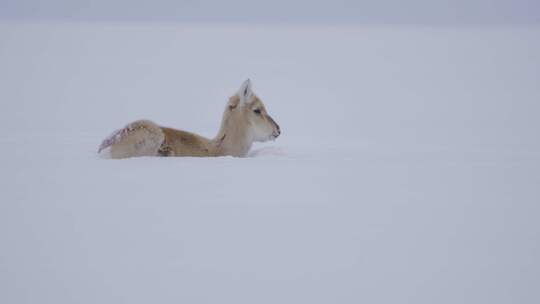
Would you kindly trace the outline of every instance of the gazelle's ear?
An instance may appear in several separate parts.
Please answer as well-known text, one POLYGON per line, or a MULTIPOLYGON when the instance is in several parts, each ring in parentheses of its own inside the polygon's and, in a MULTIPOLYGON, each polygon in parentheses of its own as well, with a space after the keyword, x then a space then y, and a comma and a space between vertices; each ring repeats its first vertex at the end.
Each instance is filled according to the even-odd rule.
POLYGON ((248 80, 244 81, 239 90, 237 94, 240 98, 240 102, 243 103, 248 103, 253 95, 252 87, 250 79, 246 79, 248 80))

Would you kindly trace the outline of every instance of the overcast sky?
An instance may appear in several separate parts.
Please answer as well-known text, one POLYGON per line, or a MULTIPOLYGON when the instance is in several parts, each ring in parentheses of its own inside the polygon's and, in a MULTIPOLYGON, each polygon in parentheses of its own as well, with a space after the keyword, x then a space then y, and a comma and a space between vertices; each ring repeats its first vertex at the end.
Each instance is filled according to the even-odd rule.
POLYGON ((194 23, 214 23, 327 24, 507 24, 540 24, 540 0, 370 0, 366 1, 344 0, 266 0, 262 1, 250 0, 130 0, 0 0, 0 19, 32 19, 74 20, 143 21, 194 23))

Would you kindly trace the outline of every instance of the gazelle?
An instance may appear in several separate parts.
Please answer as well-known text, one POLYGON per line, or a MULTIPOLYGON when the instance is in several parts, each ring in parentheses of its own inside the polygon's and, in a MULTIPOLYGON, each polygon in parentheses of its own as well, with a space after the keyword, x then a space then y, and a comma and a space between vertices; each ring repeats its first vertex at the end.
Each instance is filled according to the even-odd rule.
POLYGON ((99 148, 98 154, 104 149, 110 147, 110 154, 112 158, 124 158, 142 156, 195 156, 199 157, 218 156, 232 156, 245 157, 254 142, 262 142, 275 139, 280 135, 280 128, 267 112, 263 103, 253 92, 249 78, 242 85, 238 92, 230 98, 224 111, 220 129, 215 138, 210 139, 188 132, 160 126, 149 120, 141 120, 133 122, 121 129, 116 131, 103 141, 99 148))

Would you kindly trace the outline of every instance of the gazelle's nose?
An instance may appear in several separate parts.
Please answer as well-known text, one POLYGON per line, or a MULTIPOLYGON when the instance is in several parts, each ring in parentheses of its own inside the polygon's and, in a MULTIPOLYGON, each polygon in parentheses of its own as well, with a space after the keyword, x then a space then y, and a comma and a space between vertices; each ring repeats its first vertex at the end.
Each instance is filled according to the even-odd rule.
POLYGON ((275 124, 276 128, 276 129, 273 133, 273 135, 276 139, 281 133, 279 125, 275 124))
POLYGON ((279 125, 271 118, 273 117, 268 116, 268 118, 273 125, 275 126, 275 130, 272 132, 272 136, 275 138, 277 138, 281 133, 281 131, 279 125))

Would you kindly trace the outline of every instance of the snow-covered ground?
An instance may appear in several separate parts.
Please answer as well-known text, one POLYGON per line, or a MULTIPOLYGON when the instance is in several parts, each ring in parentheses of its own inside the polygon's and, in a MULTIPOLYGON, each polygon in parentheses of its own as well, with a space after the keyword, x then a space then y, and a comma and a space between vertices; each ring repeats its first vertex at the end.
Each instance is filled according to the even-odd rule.
POLYGON ((306 27, 239 27, 78 23, 36 24, 3 23, 0 32, 0 303, 475 303, 540 303, 540 28, 306 27), (95 154, 100 141, 113 130, 139 117, 210 136, 217 131, 225 102, 247 76, 284 132, 277 141, 255 146, 249 158, 148 158, 109 160, 95 154))

